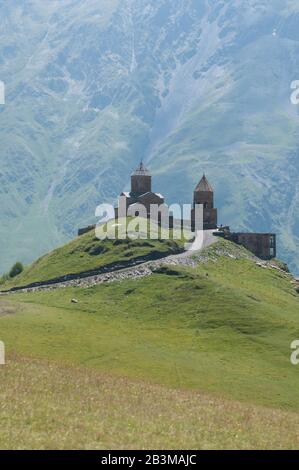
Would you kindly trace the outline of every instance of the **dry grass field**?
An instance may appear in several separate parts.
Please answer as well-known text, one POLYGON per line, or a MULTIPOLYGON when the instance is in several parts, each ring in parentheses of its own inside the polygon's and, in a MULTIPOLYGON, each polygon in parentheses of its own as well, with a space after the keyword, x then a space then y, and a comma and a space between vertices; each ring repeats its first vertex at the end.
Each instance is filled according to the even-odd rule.
POLYGON ((174 390, 163 386, 112 376, 95 371, 77 367, 61 366, 50 362, 13 356, 8 358, 7 366, 1 369, 0 410, 0 448, 30 449, 143 449, 220 449, 299 448, 299 414, 282 411, 220 399, 211 394, 201 392, 174 390))

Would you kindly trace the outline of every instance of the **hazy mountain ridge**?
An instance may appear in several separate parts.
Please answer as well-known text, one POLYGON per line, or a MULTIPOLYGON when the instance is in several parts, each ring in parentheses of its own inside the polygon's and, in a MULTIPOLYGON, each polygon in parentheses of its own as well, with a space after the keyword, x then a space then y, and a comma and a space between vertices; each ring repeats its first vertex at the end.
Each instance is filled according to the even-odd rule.
POLYGON ((299 9, 294 2, 262 2, 235 0, 223 2, 168 0, 81 1, 71 0, 64 2, 16 0, 8 4, 0 1, 1 15, 0 79, 7 84, 6 106, 0 108, 0 128, 2 145, 0 178, 1 184, 1 239, 5 241, 6 249, 1 255, 1 268, 6 269, 17 258, 28 261, 74 234, 78 226, 94 220, 94 209, 98 203, 112 201, 127 182, 129 173, 141 156, 145 155, 155 173, 155 186, 172 202, 190 202, 194 183, 205 169, 215 187, 218 205, 221 210, 221 221, 240 229, 278 231, 281 255, 298 271, 299 261, 297 246, 299 222, 298 197, 298 109, 290 103, 290 83, 299 77, 298 32, 299 9))

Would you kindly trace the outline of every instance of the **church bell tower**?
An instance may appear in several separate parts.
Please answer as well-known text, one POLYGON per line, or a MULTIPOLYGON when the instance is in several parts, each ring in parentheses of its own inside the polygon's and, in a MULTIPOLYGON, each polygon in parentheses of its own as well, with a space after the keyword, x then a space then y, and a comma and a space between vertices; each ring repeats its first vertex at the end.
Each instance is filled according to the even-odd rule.
POLYGON ((139 196, 146 193, 151 192, 152 184, 152 178, 150 173, 144 165, 142 161, 137 169, 134 172, 131 176, 131 194, 137 196, 139 196))
POLYGON ((204 174, 202 178, 196 187, 194 191, 193 200, 193 208, 191 217, 192 221, 192 226, 194 226, 195 210, 197 205, 203 205, 203 229, 208 230, 217 229, 217 210, 214 206, 214 191, 212 187, 204 174))

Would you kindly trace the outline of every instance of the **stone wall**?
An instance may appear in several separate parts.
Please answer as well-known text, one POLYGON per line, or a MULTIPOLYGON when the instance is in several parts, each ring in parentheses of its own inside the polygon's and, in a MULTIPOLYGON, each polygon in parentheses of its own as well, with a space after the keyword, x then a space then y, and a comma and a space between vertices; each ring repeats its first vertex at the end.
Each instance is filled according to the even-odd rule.
POLYGON ((276 250, 276 235, 271 233, 234 233, 228 232, 223 235, 227 239, 243 246, 252 253, 259 258, 263 260, 269 260, 275 258, 277 253, 276 250))

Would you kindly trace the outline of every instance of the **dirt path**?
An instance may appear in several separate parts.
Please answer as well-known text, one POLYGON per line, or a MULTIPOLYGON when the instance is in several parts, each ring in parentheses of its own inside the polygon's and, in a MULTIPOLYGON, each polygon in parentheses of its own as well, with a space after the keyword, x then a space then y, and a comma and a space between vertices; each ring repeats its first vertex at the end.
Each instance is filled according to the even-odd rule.
POLYGON ((23 287, 5 292, 0 292, 0 295, 6 295, 18 292, 29 292, 48 291, 61 288, 72 287, 91 287, 103 283, 119 281, 127 279, 135 279, 151 275, 154 271, 163 265, 175 265, 194 266, 198 263, 192 257, 203 249, 218 241, 217 237, 213 236, 214 230, 199 233, 194 242, 190 244, 189 249, 182 253, 176 255, 172 255, 153 261, 149 261, 133 266, 127 268, 94 275, 86 277, 82 277, 82 273, 78 273, 78 277, 71 280, 54 283, 45 281, 45 283, 34 287, 23 287))

